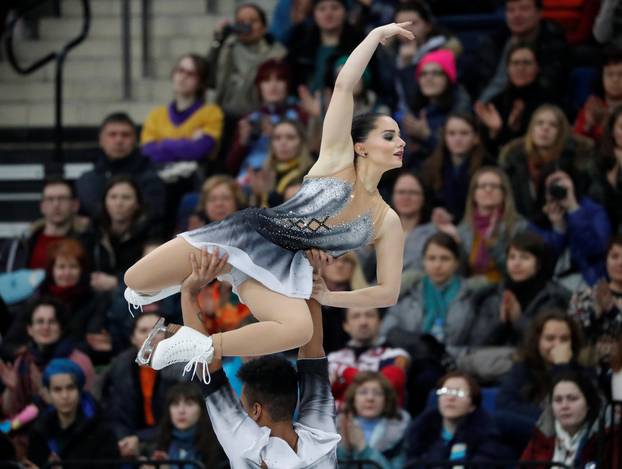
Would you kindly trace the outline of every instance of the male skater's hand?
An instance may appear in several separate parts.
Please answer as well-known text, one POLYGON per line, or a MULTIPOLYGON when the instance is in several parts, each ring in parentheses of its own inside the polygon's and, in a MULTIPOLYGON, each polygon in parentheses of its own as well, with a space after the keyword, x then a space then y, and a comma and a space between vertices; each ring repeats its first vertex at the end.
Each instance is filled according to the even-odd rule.
POLYGON ((228 267, 227 262, 229 256, 225 253, 221 258, 217 247, 210 255, 206 248, 203 248, 199 257, 194 253, 190 253, 190 261, 192 268, 192 272, 184 281, 181 286, 182 290, 186 291, 192 295, 197 295, 202 289, 206 285, 216 278, 220 274, 225 273, 228 267))

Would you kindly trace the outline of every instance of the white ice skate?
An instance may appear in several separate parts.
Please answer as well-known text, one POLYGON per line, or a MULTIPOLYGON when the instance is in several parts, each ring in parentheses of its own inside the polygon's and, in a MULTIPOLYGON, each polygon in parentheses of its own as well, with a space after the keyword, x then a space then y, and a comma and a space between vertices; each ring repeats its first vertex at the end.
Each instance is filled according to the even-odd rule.
POLYGON ((164 318, 160 318, 149 334, 139 351, 136 360, 139 365, 147 365, 156 370, 160 370, 175 363, 185 362, 184 374, 194 368, 192 378, 196 375, 199 364, 203 365, 203 380, 207 385, 211 379, 208 369, 208 365, 213 359, 214 351, 211 338, 190 327, 171 324, 164 327, 164 318))
POLYGON ((142 306, 154 303, 169 296, 179 293, 181 289, 181 285, 174 285, 176 286, 167 287, 153 294, 142 294, 128 287, 125 290, 124 297, 128 303, 128 308, 131 315, 134 316, 131 308, 142 310, 142 306))

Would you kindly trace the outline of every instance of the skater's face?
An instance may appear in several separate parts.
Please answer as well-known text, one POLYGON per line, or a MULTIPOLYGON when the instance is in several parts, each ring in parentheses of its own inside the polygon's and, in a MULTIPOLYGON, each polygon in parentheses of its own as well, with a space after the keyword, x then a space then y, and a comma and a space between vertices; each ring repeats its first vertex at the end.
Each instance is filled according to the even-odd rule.
POLYGON ((552 401, 552 408, 555 419, 558 421, 563 429, 573 435, 578 431, 585 421, 588 413, 588 405, 584 395, 576 383, 569 381, 561 381, 553 388, 552 401))
POLYGON ((417 178, 411 174, 407 173, 400 176, 396 181, 393 189, 392 198, 393 206, 400 217, 409 217, 415 216, 420 213, 424 204, 424 196, 422 187, 417 178))
POLYGON ((539 70, 537 61, 533 51, 528 48, 522 48, 514 51, 508 59, 507 70, 508 76, 510 83, 516 87, 524 87, 530 85, 536 80, 539 70))
POLYGON ((549 148, 553 146, 557 139, 560 131, 560 125, 554 112, 549 109, 543 109, 533 117, 534 122, 533 125, 533 141, 535 146, 539 148, 549 148))
POLYGON ((346 319, 344 323, 344 329, 355 342, 367 344, 373 342, 376 338, 378 334, 380 325, 380 319, 378 310, 374 308, 348 308, 346 311, 346 319))
POLYGON ((51 376, 48 389, 51 403, 59 415, 67 417, 74 417, 77 411, 80 399, 80 392, 76 384, 74 376, 69 373, 61 373, 51 376))
POLYGON ((446 147, 450 154, 454 156, 464 156, 468 155, 479 141, 479 137, 470 123, 458 117, 450 117, 446 124, 444 134, 446 147))
POLYGON ((139 208, 138 199, 133 187, 127 183, 123 182, 114 185, 109 190, 106 195, 105 201, 106 209, 110 218, 113 223, 124 223, 133 219, 139 208))
POLYGON ((237 210, 235 196, 227 184, 218 184, 211 189, 205 200, 205 214, 210 222, 221 221, 233 213, 237 210))
POLYGON ((357 416, 365 418, 376 418, 380 416, 384 410, 386 398, 381 384, 375 380, 371 380, 363 383, 356 390, 354 398, 354 407, 357 416))
POLYGON ((613 244, 609 250, 607 256, 606 262, 608 275, 610 280, 618 284, 618 285, 622 285, 622 244, 613 244))
POLYGON ((78 284, 82 272, 80 264, 75 257, 63 256, 57 256, 54 262, 53 269, 53 278, 55 286, 64 287, 72 287, 78 284))
POLYGON ((536 273, 538 268, 538 264, 536 256, 529 252, 524 250, 520 250, 514 247, 511 247, 508 252, 506 264, 509 277, 515 282, 522 282, 533 277, 536 273))
POLYGON ((279 162, 287 162, 292 160, 299 155, 302 142, 297 130, 291 123, 284 122, 277 125, 274 129, 271 138, 272 147, 276 161, 279 162))
POLYGON ((200 77, 194 61, 191 57, 183 57, 174 68, 172 76, 173 87, 174 95, 182 97, 192 97, 196 95, 199 87, 200 77))
POLYGON ((149 333, 155 325, 159 318, 156 314, 146 314, 138 318, 136 325, 131 337, 131 342, 133 346, 137 349, 141 347, 147 338, 149 333))
POLYGON ((439 413, 446 419, 458 419, 463 417, 474 411, 475 407, 472 402, 470 395, 470 390, 468 382, 463 377, 453 377, 445 380, 442 386, 436 394, 440 394, 438 397, 438 405, 439 413))
POLYGON ((133 126, 128 123, 122 122, 110 122, 101 129, 99 137, 99 143, 102 150, 109 160, 118 160, 128 157, 134 150, 136 143, 136 132, 133 126))
POLYGON ((448 281, 456 272, 458 267, 458 260, 450 250, 444 247, 434 243, 430 243, 425 251, 423 261, 425 273, 435 285, 441 285, 448 281))
POLYGON ((556 346, 567 345, 572 346, 572 337, 570 328, 567 322, 554 319, 550 319, 545 323, 539 339, 538 346, 540 355, 547 363, 553 363, 553 359, 551 353, 556 346))
POLYGON ((274 73, 259 83, 259 88, 261 97, 261 101, 265 104, 278 104, 283 102, 287 97, 287 90, 288 86, 286 81, 280 78, 274 73))
POLYGON ((169 409, 172 425, 178 430, 186 430, 198 423, 201 413, 201 409, 198 403, 191 399, 180 398, 170 405, 169 409))
POLYGON ((404 140, 400 136, 400 130, 395 120, 388 116, 379 116, 374 123, 374 128, 370 131, 365 141, 356 143, 353 149, 360 159, 359 162, 368 161, 373 165, 384 171, 401 167, 403 163, 405 144, 404 140))
POLYGON ((78 210, 78 204, 72 195, 70 189, 64 184, 51 184, 46 186, 43 192, 40 207, 41 212, 43 215, 46 223, 56 226, 66 225, 70 219, 78 210))
POLYGON ((31 323, 27 327, 27 331, 33 342, 39 346, 44 346, 54 344, 60 339, 61 333, 61 327, 56 314, 55 308, 51 305, 42 304, 37 307, 33 314, 31 323))

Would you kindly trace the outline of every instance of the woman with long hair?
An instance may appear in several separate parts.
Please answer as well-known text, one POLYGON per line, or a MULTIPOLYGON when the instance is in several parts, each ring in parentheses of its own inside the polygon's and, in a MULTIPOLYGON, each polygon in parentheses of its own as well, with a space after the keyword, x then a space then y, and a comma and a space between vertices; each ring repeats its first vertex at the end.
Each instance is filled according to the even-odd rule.
POLYGON ((377 372, 359 372, 346 392, 343 413, 339 414, 337 423, 342 439, 337 451, 338 459, 343 462, 343 467, 349 467, 348 460, 370 460, 378 464, 384 469, 397 469, 403 467, 405 460, 404 438, 411 419, 408 413, 399 408, 397 396, 393 387, 385 376, 377 372))
POLYGON ((158 426, 155 450, 152 455, 153 459, 189 460, 202 462, 207 467, 216 467, 225 460, 215 435, 205 406, 205 402, 200 390, 196 384, 190 383, 177 383, 168 390, 165 405, 166 409, 158 426))
POLYGON ((397 35, 414 36, 401 25, 391 24, 373 30, 349 57, 339 75, 325 120, 320 156, 305 178, 302 188, 286 203, 271 209, 252 208, 241 211, 220 222, 181 235, 153 251, 130 268, 125 275, 128 303, 138 305, 148 304, 179 291, 181 283, 192 273, 207 270, 223 274, 243 302, 247 304, 259 322, 209 337, 201 333, 202 325, 192 321, 198 328, 182 327, 171 337, 160 342, 153 352, 152 341, 161 324, 146 342, 141 361, 158 370, 174 362, 209 363, 213 357, 268 354, 298 347, 311 338, 312 326, 307 300, 314 299, 324 305, 340 307, 380 307, 394 304, 399 292, 403 250, 403 236, 398 215, 382 200, 377 188, 381 175, 388 170, 401 167, 405 145, 396 122, 388 116, 374 114, 360 116, 352 120, 353 90, 378 45, 397 35), (375 286, 349 292, 330 292, 319 276, 313 277, 313 268, 304 252, 319 248, 334 257, 374 242, 378 259, 378 282, 375 286), (351 128, 351 134, 343 134, 343 128, 351 128))
POLYGON ((610 220, 614 233, 622 233, 622 106, 618 106, 612 110, 609 118, 604 128, 604 134, 599 143, 597 155, 597 165, 598 179, 602 188, 602 200, 610 220))

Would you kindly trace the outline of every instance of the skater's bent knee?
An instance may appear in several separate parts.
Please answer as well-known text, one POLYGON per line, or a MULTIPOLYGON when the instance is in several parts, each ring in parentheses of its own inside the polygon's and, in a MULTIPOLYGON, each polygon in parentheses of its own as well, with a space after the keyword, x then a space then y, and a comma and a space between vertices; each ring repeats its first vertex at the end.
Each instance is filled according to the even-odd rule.
POLYGON ((135 291, 140 292, 147 293, 145 282, 141 280, 141 276, 138 271, 135 264, 125 272, 124 277, 124 281, 127 287, 128 287, 135 291))
POLYGON ((313 322, 309 316, 308 320, 301 318, 293 323, 291 332, 293 341, 295 341, 297 346, 301 346, 306 344, 310 341, 313 334, 313 322))

